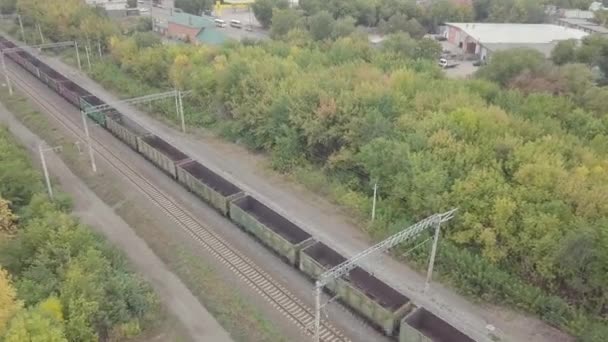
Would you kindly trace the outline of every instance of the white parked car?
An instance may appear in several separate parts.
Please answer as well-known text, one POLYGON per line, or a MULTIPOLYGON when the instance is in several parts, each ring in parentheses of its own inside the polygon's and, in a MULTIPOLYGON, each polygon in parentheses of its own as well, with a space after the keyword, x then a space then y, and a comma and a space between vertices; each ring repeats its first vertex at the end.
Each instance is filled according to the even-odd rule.
POLYGON ((450 68, 456 67, 459 64, 444 58, 440 58, 438 64, 440 67, 445 69, 450 68))

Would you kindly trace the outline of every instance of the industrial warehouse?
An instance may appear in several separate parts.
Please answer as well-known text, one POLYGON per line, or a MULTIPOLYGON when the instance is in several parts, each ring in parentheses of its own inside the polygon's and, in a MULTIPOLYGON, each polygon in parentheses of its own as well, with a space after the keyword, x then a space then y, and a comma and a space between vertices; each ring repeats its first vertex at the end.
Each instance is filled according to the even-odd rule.
POLYGON ((534 49, 542 53, 548 57, 558 42, 571 39, 580 40, 589 34, 581 30, 556 25, 546 24, 477 23, 446 23, 445 36, 449 42, 459 47, 466 55, 473 55, 482 60, 488 60, 493 52, 517 48, 529 48, 534 49))

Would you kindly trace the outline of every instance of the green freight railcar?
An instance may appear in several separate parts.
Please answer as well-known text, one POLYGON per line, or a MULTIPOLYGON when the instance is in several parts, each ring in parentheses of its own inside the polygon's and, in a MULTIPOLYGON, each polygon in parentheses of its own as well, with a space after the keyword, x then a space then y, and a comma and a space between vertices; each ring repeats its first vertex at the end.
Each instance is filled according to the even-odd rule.
POLYGON ((222 177, 202 165, 196 161, 190 161, 177 166, 177 178, 180 183, 218 210, 224 215, 228 216, 231 201, 245 196, 242 190, 222 177))
POLYGON ((474 340, 424 308, 420 308, 405 317, 401 322, 399 338, 399 342, 476 342, 474 340))
POLYGON ((309 234, 290 221, 250 196, 246 196, 239 199, 232 201, 230 207, 230 218, 236 223, 255 236, 274 251, 288 260, 291 265, 298 266, 299 254, 301 249, 305 248, 315 242, 309 234))
POLYGON ((176 164, 183 162, 187 162, 189 157, 167 142, 155 135, 148 135, 141 137, 137 137, 138 151, 149 160, 177 180, 176 164))
MULTIPOLYGON (((337 252, 320 242, 318 242, 302 250, 300 254, 299 269, 313 279, 317 280, 321 274, 347 260, 337 252)), ((336 288, 337 284, 336 281, 331 281, 324 287, 333 293, 336 293, 336 288)))
POLYGON ((382 329, 386 335, 393 336, 400 323, 401 319, 413 309, 413 305, 407 297, 361 268, 357 267, 352 270, 343 278, 338 279, 337 290, 337 294, 341 301, 382 329))
POLYGON ((138 151, 138 137, 142 137, 150 135, 152 134, 141 126, 133 121, 129 119, 122 114, 114 110, 109 110, 106 115, 106 128, 113 134, 136 151, 138 151))
POLYGON ((89 117, 100 125, 104 127, 106 126, 106 112, 108 108, 101 110, 96 110, 95 107, 106 104, 97 97, 93 95, 87 95, 85 96, 81 96, 79 100, 81 110, 85 111, 89 117))

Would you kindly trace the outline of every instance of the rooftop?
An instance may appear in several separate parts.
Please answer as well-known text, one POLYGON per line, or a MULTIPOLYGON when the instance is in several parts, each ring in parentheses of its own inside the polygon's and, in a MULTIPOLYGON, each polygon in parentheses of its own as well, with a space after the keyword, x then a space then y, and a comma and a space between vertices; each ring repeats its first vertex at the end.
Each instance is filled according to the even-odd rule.
POLYGON ((604 34, 608 34, 608 28, 593 22, 584 19, 574 18, 560 18, 559 21, 567 24, 580 27, 582 29, 588 30, 597 33, 604 34))
POLYGON ((537 50, 547 57, 550 57, 551 54, 558 42, 553 42, 549 43, 487 43, 483 45, 490 51, 495 52, 505 50, 520 48, 525 48, 537 50))
POLYGON ((561 14, 563 18, 572 18, 589 19, 593 19, 594 17, 594 12, 592 11, 588 11, 576 9, 561 9, 561 14))
POLYGON ((216 27, 212 19, 205 17, 193 15, 186 13, 173 11, 173 15, 171 15, 168 19, 169 22, 193 28, 197 28, 199 29, 205 27, 216 27))
POLYGON ((551 43, 556 41, 572 39, 581 39, 588 34, 581 30, 548 24, 513 24, 491 23, 446 23, 446 25, 458 28, 476 40, 481 43, 512 44, 544 44, 551 43))
POLYGON ((208 44, 218 45, 224 43, 227 39, 226 35, 217 28, 213 19, 206 17, 198 16, 180 12, 173 12, 173 15, 168 18, 168 22, 196 29, 200 30, 199 31, 196 37, 198 41, 208 44))

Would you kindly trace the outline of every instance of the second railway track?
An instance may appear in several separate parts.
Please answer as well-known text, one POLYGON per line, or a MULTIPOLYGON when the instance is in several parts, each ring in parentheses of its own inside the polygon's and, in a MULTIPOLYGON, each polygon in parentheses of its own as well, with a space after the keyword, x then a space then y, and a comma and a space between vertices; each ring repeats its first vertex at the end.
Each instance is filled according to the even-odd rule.
MULTIPOLYGON (((303 303, 285 288, 277 283, 274 279, 251 260, 242 254, 218 235, 196 219, 191 213, 181 207, 169 196, 150 182, 94 137, 92 137, 94 151, 108 164, 132 183, 147 197, 175 222, 182 229, 259 294, 274 307, 307 334, 311 334, 314 315, 312 309, 303 303)), ((14 71, 14 65, 10 65, 8 69, 9 76, 19 87, 26 94, 64 127, 80 140, 85 141, 84 134, 80 129, 78 121, 68 115, 61 114, 62 110, 54 104, 42 99, 36 94, 36 90, 19 73, 14 71)), ((346 336, 326 321, 321 322, 321 340, 325 342, 341 341, 346 342, 350 341, 346 336)))

